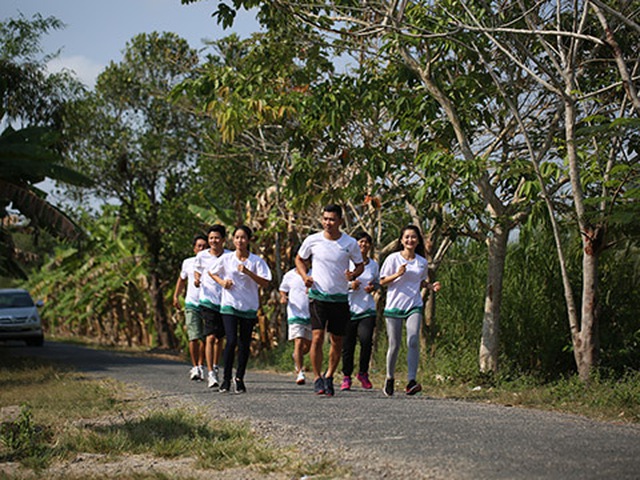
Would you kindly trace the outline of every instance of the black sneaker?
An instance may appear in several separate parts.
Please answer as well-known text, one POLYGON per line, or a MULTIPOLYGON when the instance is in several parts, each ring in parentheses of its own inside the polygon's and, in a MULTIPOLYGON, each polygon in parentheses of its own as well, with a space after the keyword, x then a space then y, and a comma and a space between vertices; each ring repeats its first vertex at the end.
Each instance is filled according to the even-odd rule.
POLYGON ((333 377, 326 377, 324 380, 324 392, 326 396, 334 396, 335 392, 334 393, 333 377))
POLYGON ((321 376, 314 381, 314 393, 318 395, 323 395, 325 392, 325 385, 324 380, 321 376))
POLYGON ((246 393, 246 388, 243 380, 238 378, 235 378, 234 383, 234 387, 236 395, 237 394, 246 393))
POLYGON ((388 378, 385 380, 385 384, 383 389, 383 393, 388 397, 393 396, 394 392, 394 379, 392 378, 388 378))
POLYGON ((405 389, 405 393, 408 395, 414 395, 422 390, 422 388, 421 384, 417 383, 416 380, 411 380, 407 385, 405 389))
POLYGON ((225 379, 222 383, 219 389, 220 394, 221 393, 225 393, 229 391, 230 389, 230 381, 225 379))

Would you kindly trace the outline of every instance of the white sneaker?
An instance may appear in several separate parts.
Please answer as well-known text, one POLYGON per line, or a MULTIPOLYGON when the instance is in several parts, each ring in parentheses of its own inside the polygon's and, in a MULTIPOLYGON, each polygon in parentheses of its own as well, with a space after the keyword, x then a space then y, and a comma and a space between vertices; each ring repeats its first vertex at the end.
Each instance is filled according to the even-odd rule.
POLYGON ((297 376, 296 381, 297 384, 300 385, 304 385, 306 380, 305 377, 304 371, 302 370, 301 369, 297 376))
POLYGON ((208 388, 214 388, 219 386, 218 371, 217 369, 212 370, 214 371, 209 371, 208 374, 208 388))
POLYGON ((204 381, 206 377, 205 373, 206 375, 205 367, 202 365, 197 366, 199 374, 199 379, 197 380, 204 381))
POLYGON ((200 374, 199 370, 197 366, 195 366, 191 368, 190 373, 190 380, 191 380, 195 381, 200 380, 200 374))

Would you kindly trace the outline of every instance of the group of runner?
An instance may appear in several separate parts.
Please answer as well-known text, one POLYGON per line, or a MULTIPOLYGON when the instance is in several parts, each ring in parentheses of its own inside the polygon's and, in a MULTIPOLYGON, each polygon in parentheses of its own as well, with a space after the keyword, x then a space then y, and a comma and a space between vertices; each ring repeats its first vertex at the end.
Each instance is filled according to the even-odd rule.
MULTIPOLYGON (((311 235, 304 240, 295 257, 295 267, 284 275, 279 289, 281 302, 287 305, 288 337, 294 344, 294 359, 297 385, 306 384, 304 357, 308 352, 312 368, 314 392, 319 395, 334 396, 334 377, 341 359, 343 364, 341 390, 351 390, 356 342, 361 345, 357 377, 364 389, 372 389, 368 374, 376 316, 376 309, 373 292, 384 285, 388 289, 384 313, 389 343, 386 359, 386 378, 383 389, 384 395, 393 396, 395 387, 395 369, 402 336, 402 323, 407 325, 408 371, 405 393, 412 396, 423 388, 417 381, 419 354, 419 335, 423 305, 421 289, 425 287, 437 292, 440 288, 439 282, 430 283, 422 235, 416 226, 409 225, 401 230, 395 251, 386 258, 381 268, 369 255, 372 245, 371 235, 361 232, 352 237, 341 231, 343 219, 341 206, 331 204, 324 207, 322 215, 322 231, 311 235), (323 348, 326 333, 331 338, 327 368, 323 369, 323 348)), ((220 392, 246 392, 244 377, 249 356, 252 331, 256 322, 259 303, 259 287, 266 287, 273 278, 265 261, 249 251, 252 230, 246 226, 237 227, 233 233, 234 252, 225 249, 226 228, 221 225, 213 225, 205 236, 196 236, 193 243, 195 256, 184 260, 174 295, 174 307, 180 308, 179 296, 186 286, 185 313, 191 363, 190 379, 206 380, 209 388, 218 388, 220 392), (220 382, 219 367, 221 353, 224 358, 224 374, 220 382), (233 371, 236 348, 238 352, 238 363, 234 376, 233 371), (227 337, 223 352, 222 342, 227 337)))

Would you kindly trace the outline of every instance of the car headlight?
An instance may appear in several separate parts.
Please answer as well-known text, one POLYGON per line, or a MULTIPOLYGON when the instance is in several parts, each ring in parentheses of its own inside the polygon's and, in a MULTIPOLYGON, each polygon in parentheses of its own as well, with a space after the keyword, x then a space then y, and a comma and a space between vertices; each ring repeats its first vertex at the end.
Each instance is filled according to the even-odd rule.
POLYGON ((39 323, 40 320, 39 320, 38 316, 34 315, 32 315, 28 318, 27 323, 39 323))

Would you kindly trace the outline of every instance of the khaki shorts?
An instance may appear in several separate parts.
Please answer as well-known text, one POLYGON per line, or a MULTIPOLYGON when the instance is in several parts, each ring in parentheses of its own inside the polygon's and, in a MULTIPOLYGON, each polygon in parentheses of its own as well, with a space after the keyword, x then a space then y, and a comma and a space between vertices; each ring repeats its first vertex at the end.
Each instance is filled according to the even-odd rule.
POLYGON ((293 340, 299 338, 307 339, 308 340, 312 340, 312 330, 310 324, 288 324, 288 339, 293 340))
POLYGON ((186 325, 188 340, 190 341, 201 340, 204 338, 203 331, 203 321, 198 308, 190 308, 185 308, 186 325))

